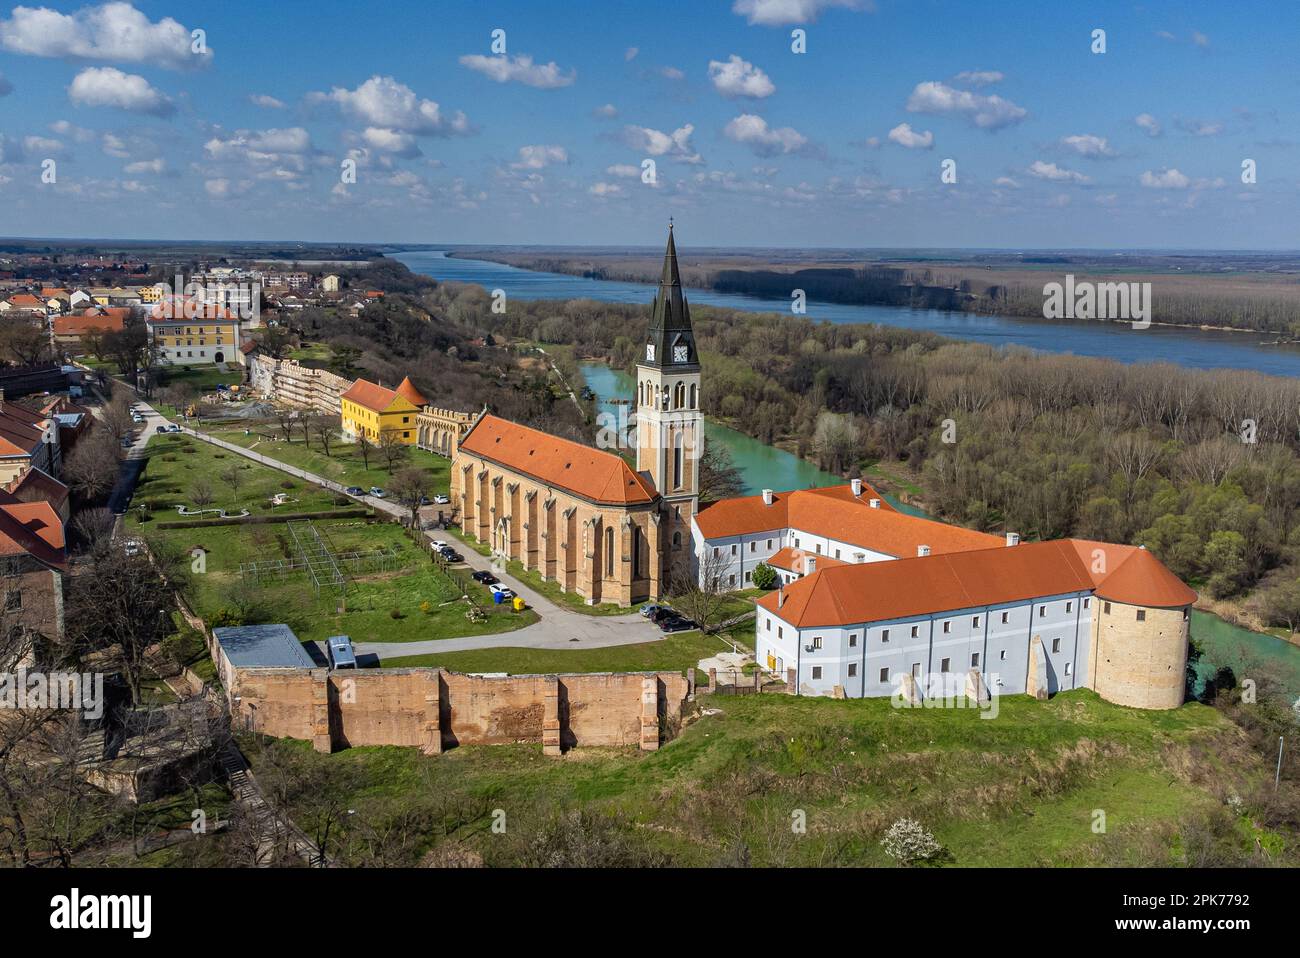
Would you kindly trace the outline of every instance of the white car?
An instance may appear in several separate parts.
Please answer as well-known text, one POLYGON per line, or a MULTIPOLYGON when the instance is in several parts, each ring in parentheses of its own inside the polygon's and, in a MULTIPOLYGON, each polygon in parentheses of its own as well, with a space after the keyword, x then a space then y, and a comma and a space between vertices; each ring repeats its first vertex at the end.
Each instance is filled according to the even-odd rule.
POLYGON ((515 596, 511 589, 499 584, 494 584, 489 587, 490 592, 495 596, 500 595, 503 601, 507 601, 515 596))
POLYGON ((449 543, 443 540, 432 540, 432 547, 434 551, 439 551, 449 546, 449 543))
POLYGON ((434 495, 431 501, 435 504, 449 504, 450 501, 448 496, 444 495, 434 495))

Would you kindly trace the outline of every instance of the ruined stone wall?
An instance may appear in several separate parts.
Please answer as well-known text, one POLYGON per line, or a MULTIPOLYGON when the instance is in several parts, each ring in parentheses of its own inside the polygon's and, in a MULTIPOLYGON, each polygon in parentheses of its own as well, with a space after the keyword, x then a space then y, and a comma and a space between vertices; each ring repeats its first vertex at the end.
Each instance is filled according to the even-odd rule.
POLYGON ((637 746, 645 750, 657 749, 665 730, 674 730, 688 692, 687 680, 677 673, 609 673, 499 676, 462 674, 439 669, 348 670, 329 672, 323 669, 240 669, 234 690, 236 723, 271 735, 311 740, 319 751, 362 745, 398 745, 418 747, 430 755, 461 744, 497 744, 541 742, 549 755, 576 746, 637 746))

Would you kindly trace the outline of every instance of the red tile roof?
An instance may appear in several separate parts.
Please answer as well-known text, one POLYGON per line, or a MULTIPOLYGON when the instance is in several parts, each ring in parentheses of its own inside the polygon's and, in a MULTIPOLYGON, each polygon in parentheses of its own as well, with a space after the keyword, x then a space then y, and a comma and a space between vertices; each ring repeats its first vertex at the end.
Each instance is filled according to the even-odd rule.
POLYGON ((0 556, 28 554, 50 567, 66 572, 65 536, 62 522, 49 502, 21 502, 9 493, 0 491, 0 556))
POLYGON ((53 331, 55 335, 74 335, 79 336, 91 331, 122 331, 131 309, 123 307, 99 307, 86 310, 80 314, 56 316, 53 321, 53 331))
POLYGON ((1004 542, 1000 537, 898 512, 875 489, 864 483, 860 495, 854 497, 851 484, 773 494, 773 505, 765 505, 761 495, 724 500, 704 507, 696 517, 696 522, 704 536, 709 539, 766 532, 789 528, 841 541, 898 558, 916 556, 918 546, 929 545, 932 554, 991 548, 1004 542), (877 508, 870 507, 873 499, 880 500, 877 508))
POLYGON ((347 391, 342 394, 342 398, 377 412, 387 409, 398 395, 417 406, 422 406, 426 402, 407 378, 395 391, 364 379, 357 379, 347 391))
POLYGON ((659 497, 653 485, 647 478, 635 472, 621 456, 577 443, 491 415, 483 415, 459 444, 459 454, 489 460, 511 470, 600 504, 634 505, 651 503, 659 497))
POLYGON ((801 575, 808 574, 807 567, 807 558, 815 559, 814 568, 819 570, 848 563, 829 556, 810 553, 805 550, 786 546, 779 550, 770 558, 764 561, 770 566, 801 575))
POLYGON ((27 470, 25 474, 10 485, 7 491, 23 502, 31 502, 44 501, 48 502, 58 511, 69 497, 70 491, 67 486, 39 468, 34 467, 27 470))
POLYGON ((784 602, 778 611, 778 594, 761 597, 757 603, 797 627, 833 626, 905 618, 1085 591, 1126 603, 1154 607, 1179 607, 1193 603, 1196 595, 1145 550, 1133 549, 1129 556, 1097 585, 1074 540, 1060 540, 875 563, 834 565, 784 587, 784 602), (1143 554, 1130 573, 1124 569, 1137 553, 1143 554), (1112 575, 1116 577, 1114 595, 1107 586, 1112 575))

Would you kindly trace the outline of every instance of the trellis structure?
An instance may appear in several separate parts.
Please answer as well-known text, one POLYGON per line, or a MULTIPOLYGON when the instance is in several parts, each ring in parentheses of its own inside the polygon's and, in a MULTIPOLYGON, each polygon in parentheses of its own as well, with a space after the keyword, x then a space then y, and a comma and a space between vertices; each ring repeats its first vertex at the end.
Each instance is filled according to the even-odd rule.
POLYGON ((356 572, 385 571, 400 567, 402 563, 401 553, 396 547, 338 552, 323 533, 310 520, 292 520, 286 523, 296 555, 287 558, 241 563, 240 574, 244 580, 260 585, 270 580, 281 580, 291 575, 306 573, 312 582, 318 596, 323 588, 335 589, 345 596, 351 584, 351 574, 356 572))

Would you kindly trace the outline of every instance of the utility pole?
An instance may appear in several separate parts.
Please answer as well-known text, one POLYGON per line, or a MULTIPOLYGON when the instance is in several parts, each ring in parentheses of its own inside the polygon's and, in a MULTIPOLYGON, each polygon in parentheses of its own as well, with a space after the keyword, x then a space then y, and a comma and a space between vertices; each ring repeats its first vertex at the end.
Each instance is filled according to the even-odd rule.
POLYGON ((1275 790, 1279 787, 1280 779, 1280 770, 1282 762, 1284 737, 1280 735, 1279 740, 1279 747, 1277 764, 1275 774, 1275 790))

